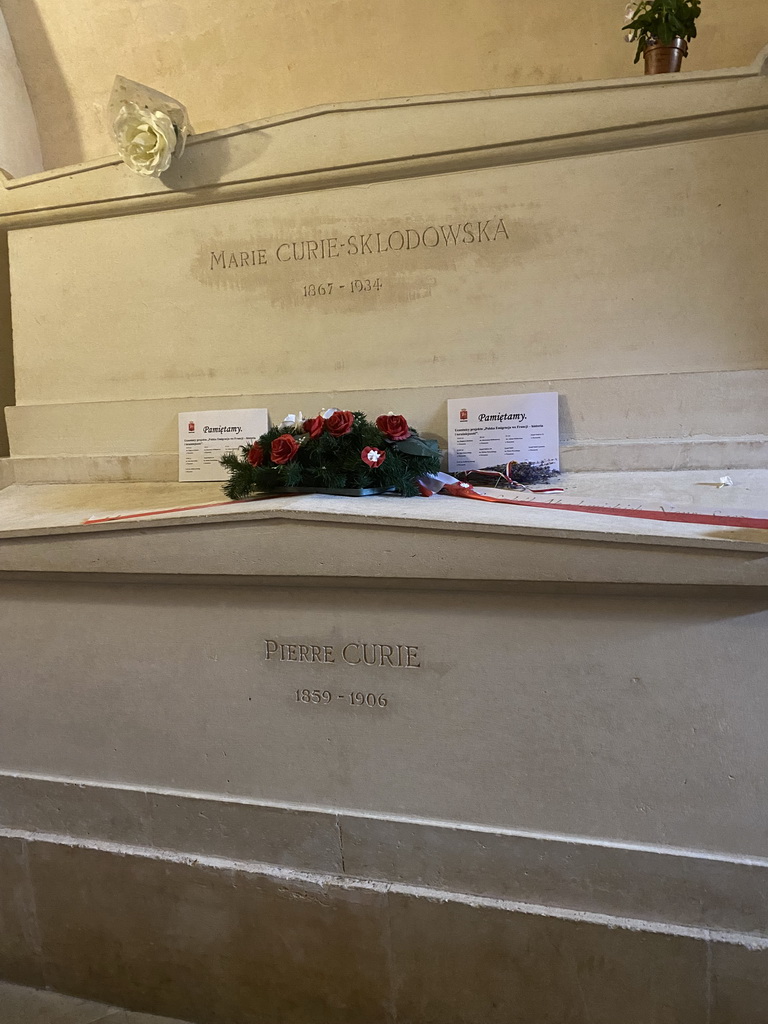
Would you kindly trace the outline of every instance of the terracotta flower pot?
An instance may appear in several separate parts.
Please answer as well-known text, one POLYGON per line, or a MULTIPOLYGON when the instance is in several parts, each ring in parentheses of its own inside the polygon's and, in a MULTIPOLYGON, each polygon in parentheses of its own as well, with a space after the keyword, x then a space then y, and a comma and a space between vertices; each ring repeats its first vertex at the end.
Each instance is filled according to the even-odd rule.
POLYGON ((688 44, 682 37, 676 36, 669 47, 657 42, 650 45, 644 49, 645 75, 680 72, 683 58, 688 54, 688 44))

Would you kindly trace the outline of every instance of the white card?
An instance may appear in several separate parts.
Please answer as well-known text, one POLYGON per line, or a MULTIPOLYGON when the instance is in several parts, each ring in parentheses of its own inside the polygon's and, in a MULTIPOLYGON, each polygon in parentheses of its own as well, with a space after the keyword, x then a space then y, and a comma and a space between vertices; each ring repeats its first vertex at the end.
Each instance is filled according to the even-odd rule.
POLYGON ((179 413, 179 478, 180 482, 199 481, 219 481, 228 479, 228 472, 220 463, 221 456, 226 453, 251 444, 269 428, 268 410, 264 409, 228 409, 179 413))
POLYGON ((559 426, 557 393, 535 393, 520 395, 492 396, 480 398, 448 400, 449 471, 452 473, 486 468, 511 461, 545 463, 554 470, 559 470, 559 426))

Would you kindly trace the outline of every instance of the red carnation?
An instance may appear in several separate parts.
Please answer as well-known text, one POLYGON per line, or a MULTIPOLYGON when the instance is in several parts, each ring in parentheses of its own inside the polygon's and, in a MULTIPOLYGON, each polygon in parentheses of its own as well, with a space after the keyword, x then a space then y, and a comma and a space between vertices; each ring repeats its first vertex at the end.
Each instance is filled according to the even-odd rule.
POLYGON ((382 415, 377 418, 376 423, 377 428, 389 438, 394 441, 404 440, 411 436, 411 432, 408 424, 406 420, 402 415, 382 415))
POLYGON ((271 444, 270 457, 272 462, 279 465, 285 464, 291 461, 296 455, 300 446, 292 434, 282 434, 273 440, 271 444))
POLYGON ((258 467, 263 464, 265 457, 264 449, 262 447, 258 442, 254 442, 251 447, 246 457, 249 464, 254 467, 258 467))
POLYGON ((349 411, 342 411, 336 410, 325 422, 328 433, 335 437, 340 437, 346 435, 351 431, 354 424, 354 414, 349 411))
POLYGON ((386 453, 379 448, 367 447, 361 452, 361 460, 367 465, 372 468, 377 468, 381 466, 386 457, 386 453))
POLYGON ((305 420, 303 424, 303 431, 308 434, 310 438, 314 439, 320 436, 325 428, 325 419, 321 415, 305 420))

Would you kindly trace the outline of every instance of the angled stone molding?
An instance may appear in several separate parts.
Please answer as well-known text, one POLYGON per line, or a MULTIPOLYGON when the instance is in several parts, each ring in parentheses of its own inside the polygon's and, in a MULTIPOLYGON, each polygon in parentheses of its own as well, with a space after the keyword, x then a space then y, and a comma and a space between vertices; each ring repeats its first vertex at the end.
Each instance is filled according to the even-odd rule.
POLYGON ((0 490, 14 483, 15 479, 14 465, 10 458, 0 458, 0 490))
POLYGON ((28 227, 273 195, 597 153, 764 130, 768 128, 768 47, 749 68, 704 73, 398 99, 321 106, 192 137, 185 156, 162 180, 142 179, 130 172, 116 156, 20 179, 0 175, 0 224, 7 228, 28 227))
MULTIPOLYGON (((512 523, 504 506, 483 505, 481 510, 466 507, 477 503, 452 501, 408 509, 388 498, 372 498, 344 507, 307 494, 299 499, 279 499, 209 510, 219 515, 185 510, 166 516, 82 525, 86 507, 66 526, 19 520, 17 528, 8 520, 0 538, 0 577, 27 580, 65 577, 108 580, 203 581, 256 581, 268 585, 284 582, 337 586, 338 581, 407 588, 420 581, 432 589, 455 589, 457 585, 486 589, 519 583, 622 586, 729 587, 743 592, 768 586, 768 568, 762 531, 649 523, 639 520, 591 516, 575 521, 567 513, 552 511, 543 520, 536 509, 516 509, 512 523), (375 530, 376 544, 365 543, 375 530)), ((33 489, 29 502, 57 501, 57 485, 33 489)), ((61 499, 72 500, 72 488, 61 499)))

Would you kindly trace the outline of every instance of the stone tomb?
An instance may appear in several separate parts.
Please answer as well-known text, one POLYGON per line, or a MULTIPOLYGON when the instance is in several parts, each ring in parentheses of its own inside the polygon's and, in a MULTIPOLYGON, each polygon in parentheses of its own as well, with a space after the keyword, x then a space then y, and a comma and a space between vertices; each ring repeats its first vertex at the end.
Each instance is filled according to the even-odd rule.
POLYGON ((218 486, 173 484, 175 415, 184 409, 270 405, 274 416, 330 402, 375 413, 397 407, 421 429, 443 437, 445 397, 554 387, 561 392, 568 500, 768 510, 761 397, 766 378, 764 275, 768 85, 761 62, 740 71, 330 108, 199 137, 164 182, 141 181, 112 160, 5 184, 0 211, 10 233, 17 405, 7 411, 13 453, 0 470, 0 612, 3 708, 0 725, 0 973, 12 980, 199 1022, 517 1022, 743 1024, 764 1021, 768 948, 766 773, 766 539, 757 531, 435 499, 297 497, 131 518, 125 515, 216 501, 218 486))

